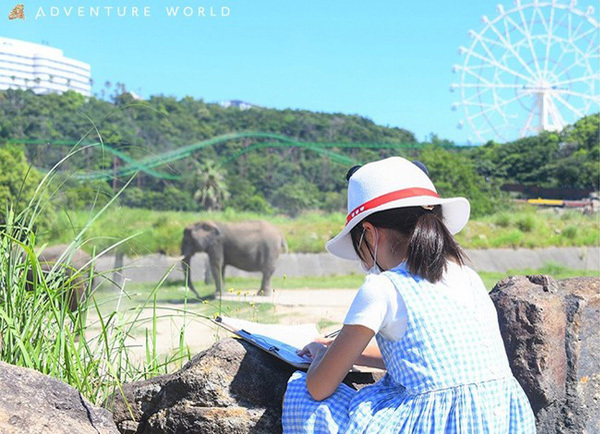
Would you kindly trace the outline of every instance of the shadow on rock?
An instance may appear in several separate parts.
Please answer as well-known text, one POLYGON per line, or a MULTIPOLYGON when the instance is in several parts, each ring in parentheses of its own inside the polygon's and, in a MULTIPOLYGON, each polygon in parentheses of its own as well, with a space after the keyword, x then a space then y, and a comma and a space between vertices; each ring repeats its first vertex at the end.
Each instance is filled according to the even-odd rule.
MULTIPOLYGON (((116 395, 112 403, 115 421, 120 431, 128 434, 181 433, 238 433, 269 434, 281 432, 281 406, 288 379, 296 369, 242 340, 228 338, 220 341, 207 350, 197 355, 178 372, 144 381, 126 384, 123 390, 131 408, 130 413, 122 396, 116 395)), ((345 381, 352 386, 359 387, 375 382, 374 374, 350 374, 345 381)))

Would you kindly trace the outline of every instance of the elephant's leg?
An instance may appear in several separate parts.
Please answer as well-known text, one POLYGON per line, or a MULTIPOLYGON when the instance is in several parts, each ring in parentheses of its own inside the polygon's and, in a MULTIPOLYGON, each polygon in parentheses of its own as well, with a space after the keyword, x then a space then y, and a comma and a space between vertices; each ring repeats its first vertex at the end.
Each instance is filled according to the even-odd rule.
POLYGON ((191 271, 191 257, 184 257, 182 261, 182 266, 184 273, 184 282, 185 286, 189 288, 195 295, 197 298, 201 298, 200 296, 194 287, 192 280, 191 271))
POLYGON ((221 281, 222 287, 225 287, 225 273, 226 265, 223 265, 221 269, 221 281))
POLYGON ((216 294, 222 294, 223 279, 223 275, 222 274, 224 266, 220 263, 216 261, 211 261, 211 271, 215 282, 216 294))
POLYGON ((212 284, 214 281, 210 264, 210 259, 207 257, 205 261, 204 268, 204 282, 207 286, 208 285, 212 284))
POLYGON ((263 270, 263 276, 260 290, 258 291, 258 295, 268 296, 272 295, 271 278, 275 270, 275 265, 270 265, 263 270))

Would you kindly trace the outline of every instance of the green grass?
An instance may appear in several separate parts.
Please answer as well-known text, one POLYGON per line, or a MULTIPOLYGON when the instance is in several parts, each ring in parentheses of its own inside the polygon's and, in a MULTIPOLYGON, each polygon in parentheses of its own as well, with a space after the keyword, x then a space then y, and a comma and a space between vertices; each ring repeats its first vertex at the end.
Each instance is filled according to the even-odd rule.
POLYGON ((540 269, 531 269, 509 270, 505 273, 497 272, 481 272, 479 273, 486 287, 490 290, 501 280, 509 276, 526 275, 541 275, 539 274, 549 275, 557 280, 562 279, 578 277, 600 277, 600 273, 598 271, 590 270, 575 270, 566 268, 557 264, 549 263, 540 269))
POLYGON ((464 230, 457 234, 457 239, 464 248, 480 249, 493 248, 542 248, 546 247, 595 246, 600 245, 600 215, 584 215, 576 210, 561 210, 559 214, 555 209, 542 209, 529 206, 515 206, 513 210, 501 212, 470 221, 464 230))
MULTIPOLYGON (((286 238, 290 252, 304 252, 308 253, 325 252, 324 244, 340 231, 346 218, 341 214, 306 213, 294 219, 283 216, 271 216, 228 210, 218 213, 201 213, 158 211, 114 207, 106 211, 86 232, 88 240, 86 248, 90 250, 94 247, 100 251, 120 240, 133 236, 121 249, 130 256, 143 255, 159 252, 174 256, 180 254, 180 246, 183 230, 186 225, 199 220, 213 220, 225 222, 252 220, 268 220, 281 229, 286 238)), ((552 246, 596 246, 600 244, 600 223, 597 216, 584 215, 575 210, 565 210, 561 215, 550 209, 542 209, 526 206, 516 207, 493 215, 471 220, 463 231, 456 236, 463 248, 540 248, 552 246)), ((84 211, 64 211, 58 215, 53 228, 47 234, 41 234, 42 241, 52 244, 69 241, 86 223, 94 212, 84 211)))
MULTIPOLYGON (((43 178, 25 209, 14 212, 10 203, 2 205, 6 214, 0 227, 0 361, 33 369, 58 379, 76 388, 92 403, 101 404, 112 395, 122 392, 122 384, 166 373, 170 367, 183 365, 192 355, 184 345, 185 325, 180 330, 180 343, 173 353, 162 355, 157 354, 157 296, 162 280, 148 288, 132 308, 123 308, 124 291, 113 293, 114 303, 111 307, 102 299, 98 299, 96 291, 89 291, 73 312, 65 301, 78 279, 91 279, 84 269, 56 266, 47 273, 41 273, 41 265, 36 252, 43 244, 35 229, 48 193, 48 184, 55 175, 55 167, 43 178), (145 359, 139 361, 126 341, 141 331, 145 338, 145 359), (149 322, 142 322, 141 314, 150 311, 149 322)), ((81 215, 81 219, 63 234, 61 241, 70 244, 69 252, 81 247, 89 236, 87 232, 113 203, 109 202, 105 208, 81 215)), ((115 246, 125 239, 112 239, 105 247, 115 246)), ((179 309, 176 315, 185 319, 186 309, 179 309)), ((69 253, 60 262, 67 264, 69 253)), ((94 245, 88 244, 87 248, 95 251, 94 245)))
POLYGON ((113 309, 103 312, 95 293, 90 293, 72 312, 64 299, 79 276, 87 280, 85 271, 71 269, 74 274, 70 277, 60 267, 46 275, 37 271, 29 281, 27 270, 40 270, 40 264, 34 250, 35 237, 29 228, 17 225, 10 218, 7 225, 0 230, 0 291, 0 333, 2 340, 0 360, 15 365, 31 368, 52 376, 73 386, 92 402, 98 404, 118 390, 123 383, 153 376, 165 372, 168 365, 189 356, 182 348, 177 355, 170 355, 161 361, 151 349, 155 343, 156 330, 151 323, 146 328, 148 336, 147 346, 149 350, 147 359, 140 363, 134 362, 125 341, 136 327, 136 322, 142 309, 148 306, 152 307, 154 295, 161 283, 156 284, 147 293, 144 301, 135 309, 125 312, 113 309))
MULTIPOLYGON (((340 275, 272 278, 272 285, 275 292, 285 290, 312 289, 357 289, 364 283, 365 274, 351 274, 349 275, 340 275)), ((505 272, 478 272, 487 287, 490 291, 497 282, 509 276, 546 274, 558 279, 586 276, 593 276, 600 277, 599 272, 591 270, 575 270, 563 267, 557 264, 549 263, 539 269, 516 269, 505 272)), ((249 306, 251 296, 255 295, 260 285, 260 278, 252 278, 232 277, 226 279, 226 292, 238 297, 239 301, 229 301, 223 300, 223 306, 227 306, 233 309, 243 309, 249 306)), ((165 282, 157 293, 158 300, 162 303, 182 303, 186 298, 193 306, 196 302, 192 300, 190 291, 184 288, 183 282, 165 282)), ((138 283, 129 285, 129 291, 133 298, 141 299, 152 289, 154 285, 138 283)), ((199 281, 193 283, 202 297, 214 293, 214 286, 199 281)), ((264 303, 269 307, 259 313, 262 319, 258 322, 274 322, 269 318, 271 303, 264 303)), ((210 300, 208 304, 215 305, 219 300, 210 300)))
MULTIPOLYGON (((197 300, 192 292, 184 287, 183 282, 163 282, 155 292, 157 307, 162 308, 174 305, 185 305, 188 314, 200 320, 206 320, 222 314, 252 321, 269 323, 277 321, 273 303, 254 303, 248 295, 257 293, 254 289, 254 279, 248 279, 250 282, 244 282, 243 289, 236 289, 237 300, 233 301, 216 297, 212 299, 197 300)), ((125 292, 127 296, 120 300, 121 309, 128 310, 134 309, 146 300, 148 296, 154 289, 154 284, 129 283, 125 292)), ((114 310, 117 301, 112 290, 105 290, 98 293, 97 298, 104 301, 103 310, 107 312, 114 310)), ((195 286, 202 298, 214 294, 214 287, 197 282, 195 286)), ((230 286, 230 292, 234 292, 230 286)))

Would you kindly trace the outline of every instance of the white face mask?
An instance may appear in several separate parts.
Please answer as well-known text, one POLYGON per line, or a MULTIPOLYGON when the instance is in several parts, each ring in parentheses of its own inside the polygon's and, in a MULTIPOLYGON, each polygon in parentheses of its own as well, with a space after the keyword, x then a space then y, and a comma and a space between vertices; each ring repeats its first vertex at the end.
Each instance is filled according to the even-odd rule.
MULTIPOLYGON (((361 259, 361 268, 369 275, 377 275, 382 272, 380 268, 377 264, 377 259, 378 237, 378 233, 375 228, 376 236, 376 241, 374 249, 373 258, 373 265, 369 270, 361 259)), ((359 250, 361 245, 364 238, 365 231, 363 230, 358 246, 359 250)))

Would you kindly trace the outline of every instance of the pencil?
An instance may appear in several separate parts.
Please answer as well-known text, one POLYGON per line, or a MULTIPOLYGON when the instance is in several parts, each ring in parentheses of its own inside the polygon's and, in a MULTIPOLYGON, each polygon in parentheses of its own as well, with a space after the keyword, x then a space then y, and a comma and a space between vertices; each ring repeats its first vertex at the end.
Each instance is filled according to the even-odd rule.
POLYGON ((326 335, 325 334, 325 338, 330 338, 335 337, 340 333, 341 329, 339 329, 337 330, 326 335))

